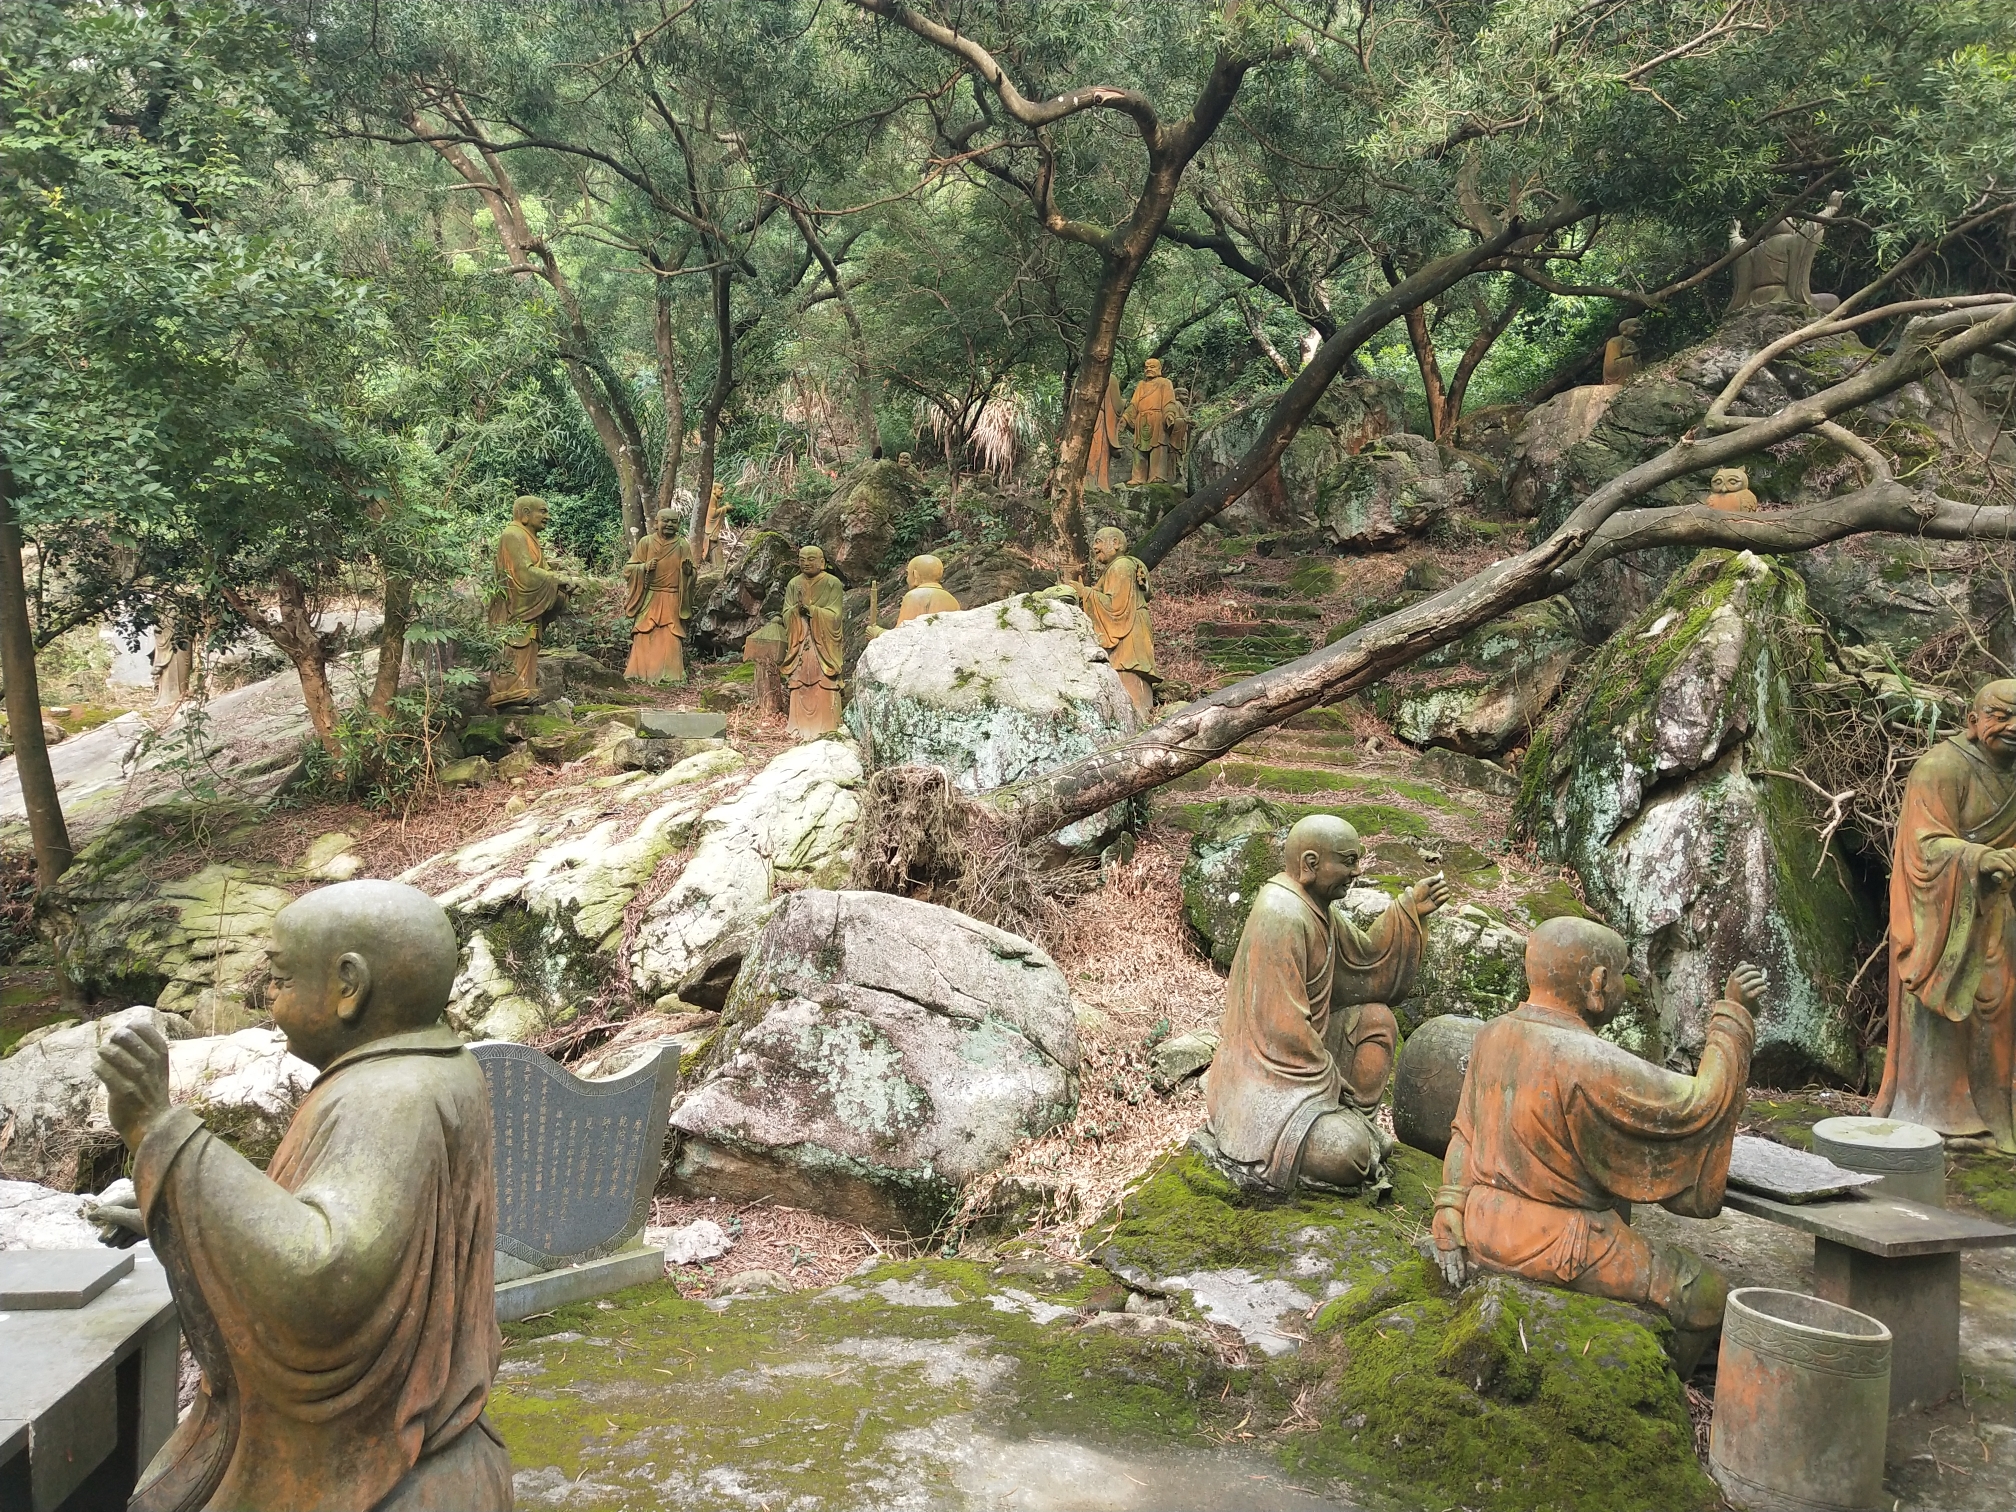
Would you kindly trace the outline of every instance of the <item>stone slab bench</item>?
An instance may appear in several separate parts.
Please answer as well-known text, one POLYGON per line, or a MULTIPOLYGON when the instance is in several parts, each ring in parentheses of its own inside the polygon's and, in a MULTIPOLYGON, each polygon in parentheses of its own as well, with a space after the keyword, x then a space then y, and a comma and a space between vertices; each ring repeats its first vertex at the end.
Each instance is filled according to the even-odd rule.
POLYGON ((1724 1196, 1725 1207, 1813 1235, 1815 1291, 1822 1298, 1854 1309, 1885 1322, 1893 1336, 1890 1409, 1893 1415, 1938 1402, 1959 1388, 1960 1251, 2016 1246, 2016 1229, 1971 1215, 1880 1194, 1794 1204, 1731 1187, 1724 1196))

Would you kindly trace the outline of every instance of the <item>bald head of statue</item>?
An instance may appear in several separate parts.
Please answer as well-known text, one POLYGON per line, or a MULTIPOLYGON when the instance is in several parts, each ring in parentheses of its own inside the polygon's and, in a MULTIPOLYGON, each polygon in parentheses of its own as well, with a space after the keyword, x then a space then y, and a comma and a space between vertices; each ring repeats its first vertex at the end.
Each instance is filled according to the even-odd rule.
POLYGON ((1968 732, 1991 761, 2004 770, 2016 763, 2016 680, 2002 679, 1987 683, 1976 693, 1968 719, 1968 732))
POLYGON ((1343 896, 1358 875, 1364 851, 1359 835, 1348 822, 1334 815, 1311 814, 1294 823, 1284 843, 1283 871, 1324 907, 1343 896))
POLYGON ((905 570, 908 587, 915 588, 942 583, 945 570, 941 559, 932 554, 921 554, 910 559, 905 570))
POLYGON ((1525 961, 1530 1003, 1577 1014, 1595 1027, 1608 1022, 1623 1007, 1628 953, 1624 939, 1615 930, 1593 920, 1564 916, 1545 921, 1528 936, 1525 961))
POLYGON ((453 928, 440 906, 416 888, 389 881, 361 880, 333 885, 305 895, 275 915, 268 957, 272 980, 271 1011, 295 1055, 321 1069, 351 1050, 389 1036, 429 1026, 441 1020, 457 970, 459 952, 453 928))

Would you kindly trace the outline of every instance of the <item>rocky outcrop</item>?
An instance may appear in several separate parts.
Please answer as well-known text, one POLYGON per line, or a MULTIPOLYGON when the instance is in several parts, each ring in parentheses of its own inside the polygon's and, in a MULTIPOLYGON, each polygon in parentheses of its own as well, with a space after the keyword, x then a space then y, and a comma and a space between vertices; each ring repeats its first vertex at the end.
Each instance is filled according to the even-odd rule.
POLYGON ((1216 966, 1228 970, 1257 889, 1282 868, 1282 849, 1290 819, 1283 809, 1261 798, 1242 794, 1219 805, 1210 822, 1194 836, 1179 880, 1186 920, 1216 966))
POLYGON ((15 1250, 86 1249, 100 1243, 98 1230, 85 1215, 90 1198, 26 1181, 0 1180, 0 1252, 15 1250))
MULTIPOLYGON (((926 764, 943 767, 961 790, 974 794, 1045 772, 1121 739, 1136 728, 1133 706, 1084 614, 1073 603, 1027 595, 994 605, 933 616, 893 631, 871 642, 857 666, 845 716, 872 768, 926 764)), ((1100 846, 1123 827, 1124 814, 1108 810, 1060 831, 1059 842, 1078 849, 1100 846)))
POLYGON ((671 1123, 679 1144, 670 1179, 677 1190, 744 1202, 762 1196, 876 1229, 928 1233, 950 1212, 963 1185, 999 1166, 1016 1145, 1065 1121, 1076 1106, 1078 1057, 1072 1006, 1063 976, 1039 947, 946 908, 883 894, 808 890, 786 897, 741 968, 699 1083, 675 1108, 671 1123))
POLYGON ((1330 471, 1319 488, 1317 517, 1329 541, 1341 551, 1393 548, 1425 533, 1436 520, 1469 495, 1476 481, 1464 465, 1447 466, 1435 443, 1423 437, 1397 432, 1384 437, 1330 471))
POLYGON ((847 477, 811 518, 811 540, 822 548, 829 568, 849 586, 862 586, 891 566, 899 535, 915 538, 918 512, 927 510, 922 476, 891 459, 868 461, 847 477))
POLYGON ((1488 756, 1526 743, 1573 670, 1590 653, 1576 612, 1566 598, 1557 596, 1513 611, 1415 662, 1409 677, 1389 693, 1394 732, 1415 746, 1442 746, 1475 756, 1488 756))
POLYGON ((740 553, 704 593, 690 631, 698 646, 710 650, 739 648, 747 636, 780 612, 784 587, 795 572, 798 544, 781 530, 756 530, 743 543, 740 553))
POLYGON ((170 1040, 170 1102, 193 1106, 211 1129, 262 1164, 277 1145, 299 1100, 315 1079, 315 1069, 287 1053, 284 1037, 271 1029, 248 1029, 228 1036, 191 1038, 181 1018, 146 1007, 136 1007, 44 1035, 0 1062, 0 1133, 0 1176, 69 1191, 96 1191, 118 1173, 124 1150, 106 1115, 106 1094, 93 1069, 99 1046, 119 1026, 150 1022, 170 1040))
POLYGON ((837 886, 848 874, 860 808, 861 760, 854 742, 838 736, 808 742, 776 757, 733 798, 708 810, 699 820, 694 853, 670 889, 647 910, 635 929, 628 965, 637 991, 655 997, 673 995, 706 1009, 720 1007, 746 953, 764 927, 774 899, 797 888, 837 886))
MULTIPOLYGON (((1314 527, 1341 470, 1371 444, 1405 429, 1405 402, 1397 385, 1382 379, 1344 380, 1332 385, 1288 447, 1276 467, 1222 513, 1218 522, 1228 531, 1314 527)), ((1192 493, 1213 483, 1232 468, 1259 438, 1277 397, 1267 395, 1198 430, 1189 457, 1190 489, 1192 493)))
POLYGON ((2016 551, 1989 543, 1921 541, 1899 536, 1869 534, 1851 537, 1785 558, 1805 582, 1809 606, 1825 621, 1836 638, 1845 644, 1885 647, 1900 664, 1927 643, 1943 636, 1980 637, 1992 654, 2006 664, 2016 659, 2016 551))
POLYGON ((1814 1074, 1854 1081, 1861 1073, 1859 1046, 1835 1006, 1877 930, 1872 908, 1837 864, 1823 864, 1803 787, 1781 776, 1800 761, 1793 691, 1823 676, 1818 640, 1797 575, 1752 553, 1706 552, 1593 660, 1531 749, 1524 769, 1520 819, 1546 858, 1569 863, 1582 878, 1589 903, 1631 942, 1634 974, 1648 987, 1651 1020, 1638 1028, 1636 1047, 1655 1058, 1700 1048, 1706 1011, 1738 961, 1767 966, 1773 983, 1761 1018, 1755 1077, 1764 1084, 1793 1085, 1814 1074))

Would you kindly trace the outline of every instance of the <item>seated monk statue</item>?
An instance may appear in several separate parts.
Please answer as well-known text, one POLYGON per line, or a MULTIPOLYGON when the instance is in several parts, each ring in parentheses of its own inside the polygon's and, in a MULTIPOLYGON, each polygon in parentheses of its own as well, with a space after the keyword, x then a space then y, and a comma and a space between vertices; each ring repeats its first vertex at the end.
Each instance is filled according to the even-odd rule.
POLYGON ((1663 1069, 1596 1035, 1623 1005, 1627 952, 1622 936, 1595 921, 1563 916, 1544 922, 1530 935, 1526 953, 1529 1000, 1477 1032, 1438 1189, 1433 1229, 1439 1264, 1450 1283, 1461 1285, 1471 1265, 1661 1309, 1676 1328, 1675 1351, 1683 1380, 1719 1331, 1727 1292, 1726 1280, 1691 1251, 1635 1233, 1618 1205, 1653 1202, 1685 1217, 1712 1217, 1720 1211, 1755 1038, 1752 1014, 1768 984, 1762 969, 1740 964, 1711 1010, 1698 1072, 1690 1076, 1663 1069))
POLYGON ((1727 512, 1755 511, 1759 505, 1757 497, 1750 488, 1746 469, 1741 467, 1716 469, 1711 476, 1710 491, 1704 502, 1709 508, 1727 512))
POLYGON ((1605 385, 1619 385, 1628 381, 1636 374, 1640 347, 1637 338, 1642 329, 1642 320, 1631 318, 1621 322, 1618 335, 1608 340, 1604 348, 1601 382, 1605 385))
POLYGON ((1339 817, 1317 814, 1298 820, 1284 842, 1284 870, 1261 886, 1241 935, 1227 985, 1220 1046, 1206 1077, 1207 1129, 1219 1165, 1243 1188, 1286 1192, 1299 1181, 1345 1191, 1380 1182, 1391 1142, 1366 1116, 1384 1094, 1398 1042, 1397 1024, 1388 1004, 1407 995, 1420 966, 1424 917, 1448 901, 1448 883, 1438 874, 1408 888, 1368 931, 1359 929, 1338 905, 1359 872, 1364 850, 1355 829, 1339 817))
MULTIPOLYGON (((936 555, 924 554, 910 559, 906 567, 908 590, 900 604, 896 623, 898 627, 924 615, 962 609, 959 601, 943 587, 944 564, 936 555)), ((884 628, 874 623, 873 587, 871 583, 871 609, 867 637, 873 639, 886 632, 884 628)))
POLYGON ((281 911, 271 925, 272 1013, 292 1052, 321 1071, 264 1172, 207 1129, 191 1108, 169 1106, 169 1044, 151 1025, 115 1030, 97 1060, 112 1120, 132 1154, 139 1214, 163 1265, 204 1380, 194 1404, 142 1478, 133 1509, 508 1509, 512 1501, 511 1461, 484 1413, 501 1350, 493 1290, 496 1197, 486 1076, 442 1016, 459 963, 455 933, 442 909, 422 892, 395 882, 358 880, 313 891, 281 911))

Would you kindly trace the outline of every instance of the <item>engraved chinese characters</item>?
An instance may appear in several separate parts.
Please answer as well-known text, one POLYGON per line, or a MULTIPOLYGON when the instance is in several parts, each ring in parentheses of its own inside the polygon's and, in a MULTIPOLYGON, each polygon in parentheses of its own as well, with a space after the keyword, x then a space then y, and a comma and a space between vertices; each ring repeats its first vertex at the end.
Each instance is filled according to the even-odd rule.
POLYGON ((677 1051, 661 1047, 636 1071, 604 1081, 584 1081, 529 1047, 499 1042, 472 1047, 488 1078, 494 1134, 498 1211, 496 1248, 518 1260, 547 1269, 613 1253, 643 1226, 660 1169, 660 1159, 676 1077, 677 1051))

